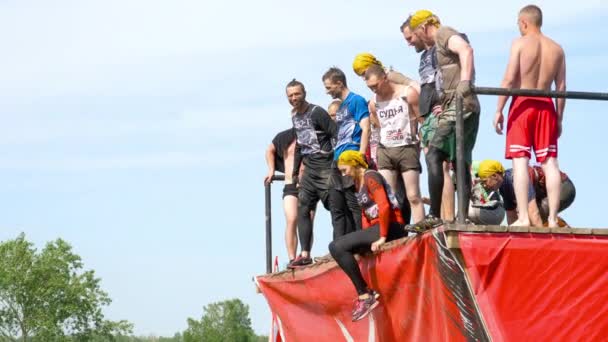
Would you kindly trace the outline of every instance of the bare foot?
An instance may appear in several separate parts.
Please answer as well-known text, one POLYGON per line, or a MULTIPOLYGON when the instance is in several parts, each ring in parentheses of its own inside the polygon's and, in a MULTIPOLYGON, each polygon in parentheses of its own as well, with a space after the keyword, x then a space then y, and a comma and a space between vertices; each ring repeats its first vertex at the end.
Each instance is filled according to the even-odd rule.
POLYGON ((550 228, 556 228, 560 226, 557 220, 553 219, 548 219, 547 223, 547 227, 550 228))
POLYGON ((522 227, 528 227, 530 226, 530 222, 529 220, 527 221, 519 220, 519 219, 517 220, 511 224, 511 226, 522 227))

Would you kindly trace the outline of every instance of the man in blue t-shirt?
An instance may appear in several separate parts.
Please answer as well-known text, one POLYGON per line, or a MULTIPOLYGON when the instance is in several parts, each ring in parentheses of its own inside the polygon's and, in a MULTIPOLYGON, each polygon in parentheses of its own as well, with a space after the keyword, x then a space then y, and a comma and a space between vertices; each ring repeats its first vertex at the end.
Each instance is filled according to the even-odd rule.
MULTIPOLYGON (((340 99, 342 102, 336 114, 337 134, 334 152, 334 160, 338 159, 341 153, 348 150, 358 151, 364 156, 368 147, 370 135, 370 127, 369 114, 367 102, 363 97, 352 92, 348 88, 344 72, 336 67, 332 67, 323 75, 322 80, 327 93, 334 99, 340 99)), ((334 231, 334 239, 353 231, 361 229, 361 212, 356 197, 353 179, 340 174, 334 162, 334 166, 329 193, 329 203, 334 231)))

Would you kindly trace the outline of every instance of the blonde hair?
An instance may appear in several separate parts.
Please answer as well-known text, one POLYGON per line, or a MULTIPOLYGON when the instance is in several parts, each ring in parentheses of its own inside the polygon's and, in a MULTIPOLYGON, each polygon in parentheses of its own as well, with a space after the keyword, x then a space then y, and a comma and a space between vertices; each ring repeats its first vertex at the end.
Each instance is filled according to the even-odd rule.
POLYGON ((341 105, 342 101, 339 99, 334 99, 328 106, 328 112, 329 112, 333 109, 331 108, 335 108, 337 109, 335 110, 339 109, 335 107, 339 107, 341 105))

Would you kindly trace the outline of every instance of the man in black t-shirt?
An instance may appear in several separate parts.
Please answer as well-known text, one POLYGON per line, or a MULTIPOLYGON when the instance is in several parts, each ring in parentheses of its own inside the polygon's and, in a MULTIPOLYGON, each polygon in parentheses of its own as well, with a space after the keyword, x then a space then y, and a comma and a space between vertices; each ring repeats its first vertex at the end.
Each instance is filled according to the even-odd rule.
POLYGON ((295 259, 297 244, 297 219, 298 191, 292 179, 296 139, 295 130, 291 128, 277 134, 272 141, 266 152, 266 160, 268 167, 268 173, 264 180, 265 184, 270 184, 276 171, 283 173, 285 176, 283 194, 283 205, 286 219, 285 240, 287 252, 290 261, 295 259))
POLYGON ((328 210, 328 202, 329 180, 333 158, 333 148, 332 139, 336 134, 336 124, 322 107, 308 103, 305 99, 306 95, 304 85, 294 79, 286 86, 286 94, 289 102, 292 106, 292 120, 296 134, 296 143, 293 172, 293 180, 299 186, 298 215, 298 230, 301 248, 301 254, 289 263, 288 267, 293 268, 307 265, 312 263, 310 252, 312 245, 312 219, 311 215, 320 199, 328 210), (299 176, 300 166, 303 162, 305 168, 301 179, 299 176))

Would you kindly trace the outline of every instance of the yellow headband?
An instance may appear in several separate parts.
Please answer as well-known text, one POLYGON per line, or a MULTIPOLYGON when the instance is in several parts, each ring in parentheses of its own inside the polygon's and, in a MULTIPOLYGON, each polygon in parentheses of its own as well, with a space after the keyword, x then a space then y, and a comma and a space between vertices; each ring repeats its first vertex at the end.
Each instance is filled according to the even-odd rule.
POLYGON ((376 59, 376 57, 369 53, 361 53, 355 56, 353 63, 353 70, 357 75, 362 76, 368 68, 372 65, 378 65, 382 67, 382 63, 376 59))
POLYGON ((420 26, 422 24, 427 22, 427 21, 434 24, 438 24, 438 22, 435 18, 435 16, 431 11, 427 10, 418 10, 418 11, 414 13, 411 17, 409 26, 411 30, 413 30, 420 26))
POLYGON ((338 159, 338 165, 360 166, 367 169, 368 165, 360 152, 352 150, 348 150, 341 153, 338 159))
POLYGON ((505 172, 505 170, 503 166, 499 161, 493 160, 484 160, 479 164, 478 175, 482 180, 489 177, 496 173, 501 173, 501 174, 505 172))

